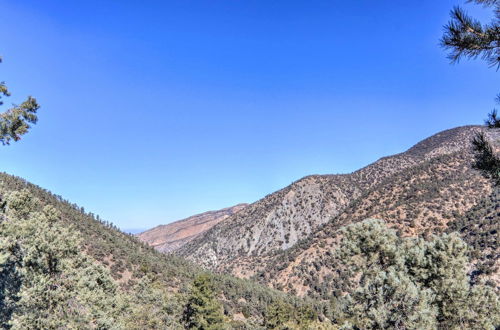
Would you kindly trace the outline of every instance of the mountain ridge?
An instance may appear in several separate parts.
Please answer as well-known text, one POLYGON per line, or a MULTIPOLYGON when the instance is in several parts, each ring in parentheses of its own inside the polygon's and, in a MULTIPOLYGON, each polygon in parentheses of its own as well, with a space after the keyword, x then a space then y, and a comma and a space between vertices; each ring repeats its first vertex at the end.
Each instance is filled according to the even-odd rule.
POLYGON ((260 281, 278 288, 288 287, 298 291, 307 292, 318 282, 317 278, 304 285, 301 277, 309 278, 295 268, 309 258, 313 260, 307 268, 312 272, 332 274, 333 268, 312 265, 321 263, 323 257, 319 251, 327 251, 317 246, 324 245, 333 250, 335 238, 331 236, 343 225, 369 217, 388 218, 390 226, 396 227, 405 235, 437 232, 444 231, 448 223, 462 214, 491 193, 491 184, 472 168, 473 158, 470 141, 478 132, 483 132, 496 141, 500 139, 499 133, 479 126, 463 126, 439 132, 417 143, 406 151, 391 156, 383 157, 371 164, 349 174, 306 176, 250 205, 241 212, 218 224, 178 250, 178 254, 196 262, 206 268, 243 277, 258 277, 260 281), (295 259, 300 254, 292 251, 313 249, 315 256, 306 253, 303 258, 295 259), (305 244, 310 248, 300 248, 305 244))

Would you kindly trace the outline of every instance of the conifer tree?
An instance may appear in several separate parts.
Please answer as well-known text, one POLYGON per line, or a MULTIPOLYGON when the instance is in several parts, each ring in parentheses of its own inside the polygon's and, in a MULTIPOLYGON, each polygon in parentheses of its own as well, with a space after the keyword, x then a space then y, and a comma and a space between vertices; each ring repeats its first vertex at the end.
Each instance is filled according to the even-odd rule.
POLYGON ((473 164, 474 168, 479 170, 487 177, 493 179, 496 184, 500 184, 500 159, 494 152, 492 147, 489 142, 488 142, 484 133, 478 133, 472 141, 473 148, 475 155, 475 163, 473 164))
MULTIPOLYGON (((16 141, 20 140, 22 135, 26 134, 31 127, 32 124, 36 124, 38 119, 36 114, 39 106, 35 98, 29 96, 26 100, 19 105, 15 105, 4 112, 0 114, 0 142, 4 145, 10 145, 11 140, 16 141)), ((4 81, 0 81, 0 107, 3 103, 2 98, 7 97, 11 95, 4 81)), ((0 58, 0 64, 2 61, 1 56, 0 58)))
POLYGON ((115 324, 121 310, 118 304, 119 293, 107 270, 95 264, 81 253, 79 239, 68 226, 62 226, 58 221, 61 214, 53 207, 48 205, 44 206, 26 190, 13 192, 8 196, 6 212, 0 224, 0 280, 14 283, 0 286, 0 304, 8 307, 7 312, 1 314, 0 324, 2 328, 27 329, 86 328, 84 327, 110 328, 115 324))
POLYGON ((277 299, 268 305, 265 312, 264 325, 266 329, 286 330, 293 329, 315 329, 323 325, 328 328, 327 324, 321 324, 318 320, 318 314, 308 305, 293 305, 290 303, 286 302, 282 299, 277 299))
POLYGON ((431 292, 420 287, 414 283, 405 270, 405 258, 400 245, 400 239, 393 230, 388 230, 383 221, 375 220, 369 220, 346 227, 344 237, 339 253, 350 269, 352 275, 361 274, 359 282, 353 285, 353 290, 346 300, 345 317, 353 324, 362 329, 411 328, 422 328, 430 329, 435 328, 435 320, 436 310, 431 304, 431 292))
POLYGON ((472 286, 467 274, 468 262, 468 246, 455 234, 439 236, 427 241, 420 238, 399 238, 395 231, 388 229, 382 220, 367 220, 366 221, 348 226, 344 232, 344 236, 338 255, 345 260, 345 265, 351 272, 352 278, 360 279, 352 285, 343 308, 344 314, 342 318, 347 320, 351 327, 367 329, 384 329, 388 328, 407 329, 462 329, 493 329, 500 324, 500 303, 498 295, 493 289, 481 283, 472 286))
POLYGON ((224 329, 224 318, 222 305, 220 303, 217 299, 211 277, 207 274, 201 274, 194 279, 190 294, 183 315, 183 321, 187 329, 210 330, 224 329))
POLYGON ((135 329, 139 330, 146 329, 164 329, 179 330, 183 328, 176 316, 182 314, 182 305, 179 306, 179 302, 167 293, 167 288, 162 284, 154 281, 147 275, 142 278, 138 279, 130 289, 131 291, 136 292, 134 296, 130 295, 125 297, 125 303, 129 312, 124 316, 124 329, 135 329))
POLYGON ((266 329, 285 329, 289 328, 286 325, 291 322, 293 311, 291 306, 287 304, 280 300, 278 300, 268 306, 266 311, 265 320, 265 325, 266 329))

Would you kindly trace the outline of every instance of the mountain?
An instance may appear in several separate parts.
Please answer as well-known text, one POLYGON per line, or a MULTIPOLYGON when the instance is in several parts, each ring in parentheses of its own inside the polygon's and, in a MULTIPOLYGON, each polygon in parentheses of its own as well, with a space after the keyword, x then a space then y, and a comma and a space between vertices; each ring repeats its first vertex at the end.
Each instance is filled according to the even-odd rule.
MULTIPOLYGON (((176 256, 162 254, 132 235, 123 233, 112 224, 56 195, 21 178, 0 172, 0 328, 63 328, 142 329, 184 329, 182 318, 196 279, 202 276, 203 295, 210 287, 214 294, 208 298, 222 302, 220 311, 214 310, 221 313, 224 322, 240 329, 259 329, 263 323, 268 304, 277 302, 300 308, 322 309, 321 305, 294 297, 247 280, 207 272, 194 264, 176 256)), ((236 206, 233 211, 225 210, 229 214, 242 206, 236 206)))
POLYGON ((250 205, 239 205, 223 210, 209 212, 149 231, 149 238, 163 248, 185 243, 172 253, 163 254, 134 235, 123 233, 112 224, 48 191, 17 177, 0 172, 0 328, 12 329, 47 328, 152 329, 180 329, 210 322, 211 328, 252 329, 336 329, 354 322, 357 328, 366 328, 366 318, 380 318, 371 310, 376 307, 390 323, 393 317, 410 317, 406 322, 421 321, 416 328, 434 328, 423 324, 440 324, 440 328, 455 328, 449 324, 463 325, 465 315, 470 328, 489 328, 499 325, 500 302, 493 288, 499 284, 499 258, 500 190, 471 166, 474 161, 470 140, 479 132, 484 132, 497 151, 500 146, 500 130, 490 130, 476 126, 465 126, 438 133, 400 154, 384 158, 351 174, 308 176, 250 205), (424 319, 413 318, 429 310, 429 305, 433 311, 424 319), (366 270, 362 274, 349 262, 357 263, 366 270), (463 240, 456 236, 442 233, 458 232, 463 240), (450 304, 440 304, 446 298, 450 304))
POLYGON ((490 130, 477 126, 464 126, 440 132, 420 142, 405 152, 381 159, 370 165, 350 174, 308 176, 248 206, 240 212, 226 219, 179 249, 177 253, 209 269, 244 277, 252 277, 268 285, 301 295, 320 296, 335 288, 335 280, 324 281, 338 276, 333 252, 338 244, 344 226, 370 218, 384 219, 403 236, 427 235, 447 230, 448 224, 457 220, 493 193, 493 185, 472 167, 473 159, 470 140, 482 130, 491 141, 500 141, 499 130, 490 130))
POLYGON ((179 220, 165 225, 161 225, 136 235, 140 240, 147 243, 152 246, 157 250, 165 253, 174 251, 197 237, 201 234, 228 217, 233 215, 245 208, 249 204, 239 204, 234 206, 215 211, 210 211, 195 215, 182 220, 179 220))

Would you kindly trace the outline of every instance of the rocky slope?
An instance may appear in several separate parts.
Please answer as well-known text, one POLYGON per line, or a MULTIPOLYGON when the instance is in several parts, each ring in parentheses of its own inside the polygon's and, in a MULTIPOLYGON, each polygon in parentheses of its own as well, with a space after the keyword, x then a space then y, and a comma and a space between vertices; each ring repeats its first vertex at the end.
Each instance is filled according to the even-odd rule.
MULTIPOLYGON (((341 229, 344 225, 371 217, 384 219, 404 235, 428 234, 445 230, 450 222, 462 216, 492 193, 492 184, 471 167, 473 160, 470 141, 475 134, 484 128, 477 126, 465 126, 441 132, 417 144, 406 152, 381 159, 374 163, 353 173, 345 175, 318 175, 306 177, 275 193, 269 195, 215 226, 199 237, 181 248, 178 253, 208 268, 245 277, 254 277, 269 285, 300 294, 319 295, 335 288, 335 280, 325 281, 339 276, 333 251, 341 236, 341 229)), ((499 140, 498 131, 487 131, 490 140, 499 140)))
POLYGON ((143 232, 137 235, 140 240, 147 243, 152 246, 157 250, 161 252, 168 253, 176 250, 228 217, 235 214, 245 208, 249 204, 239 204, 234 206, 215 211, 209 211, 167 224, 158 226, 149 230, 143 232))

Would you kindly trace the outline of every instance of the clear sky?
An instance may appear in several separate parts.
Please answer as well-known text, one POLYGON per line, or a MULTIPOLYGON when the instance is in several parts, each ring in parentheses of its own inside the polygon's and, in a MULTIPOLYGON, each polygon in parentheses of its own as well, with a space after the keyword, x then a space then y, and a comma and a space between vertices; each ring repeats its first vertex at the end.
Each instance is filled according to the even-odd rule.
MULTIPOLYGON (((450 65, 438 43, 452 6, 464 2, 447 0, 395 1, 189 0, 170 1, 104 0, 68 1, 0 0, 0 53, 5 60, 0 66, 0 79, 6 81, 13 95, 8 101, 19 102, 27 95, 34 95, 41 105, 38 124, 22 141, 0 150, 0 170, 23 177, 78 204, 125 229, 151 227, 204 211, 257 200, 306 175, 351 172, 384 156, 404 151, 422 139, 441 130, 468 124, 479 124, 491 109, 499 86, 499 74, 481 61, 465 61, 457 65, 450 65)), ((471 5, 465 5, 472 13, 488 18, 488 12, 471 5)))

